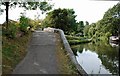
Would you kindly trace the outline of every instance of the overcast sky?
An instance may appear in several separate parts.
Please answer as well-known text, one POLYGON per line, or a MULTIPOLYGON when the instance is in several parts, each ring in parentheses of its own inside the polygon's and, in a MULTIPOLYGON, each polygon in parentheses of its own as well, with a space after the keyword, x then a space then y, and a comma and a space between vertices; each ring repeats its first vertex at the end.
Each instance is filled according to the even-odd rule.
MULTIPOLYGON (((54 5, 53 9, 62 8, 67 8, 74 9, 75 13, 76 16, 77 14, 76 20, 79 21, 88 21, 90 23, 96 22, 101 19, 102 19, 102 18, 104 14, 108 9, 113 7, 114 5, 118 3, 118 1, 98 1, 82 0, 52 0, 52 3, 54 3, 54 5)), ((18 20, 21 12, 24 12, 24 9, 16 7, 18 8, 10 10, 9 11, 9 19, 16 20, 18 20)), ((35 11, 26 11, 26 16, 30 18, 35 19, 35 15, 38 15, 36 14, 41 12, 38 10, 35 11)), ((4 22, 5 20, 5 14, 4 12, 1 16, 0 14, 0 24, 4 22)), ((44 13, 43 15, 40 15, 40 18, 44 18, 45 17, 44 13)))

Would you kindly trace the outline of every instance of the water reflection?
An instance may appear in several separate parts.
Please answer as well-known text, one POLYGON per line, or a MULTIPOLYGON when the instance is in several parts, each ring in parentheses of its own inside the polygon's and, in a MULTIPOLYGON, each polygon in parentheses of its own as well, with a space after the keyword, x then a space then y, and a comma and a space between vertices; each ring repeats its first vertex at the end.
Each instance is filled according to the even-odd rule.
POLYGON ((118 69, 119 65, 119 61, 118 58, 119 60, 119 54, 118 56, 119 52, 118 47, 113 47, 106 43, 99 43, 91 44, 93 43, 90 43, 86 44, 82 44, 74 46, 71 46, 73 51, 76 56, 76 58, 79 63, 85 70, 88 74, 119 74, 119 67, 118 69))

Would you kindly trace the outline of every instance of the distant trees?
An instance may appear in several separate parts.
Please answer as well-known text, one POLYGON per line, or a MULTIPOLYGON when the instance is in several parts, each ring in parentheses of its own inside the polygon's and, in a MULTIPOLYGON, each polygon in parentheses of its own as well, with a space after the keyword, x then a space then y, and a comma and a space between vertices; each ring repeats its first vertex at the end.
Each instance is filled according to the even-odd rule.
POLYGON ((43 26, 46 27, 52 27, 62 29, 64 31, 66 32, 64 33, 69 33, 76 30, 77 26, 76 25, 76 20, 75 19, 76 15, 73 14, 75 13, 73 9, 64 9, 58 8, 60 9, 56 9, 48 13, 47 17, 46 17, 42 23, 43 26))
POLYGON ((112 7, 114 8, 111 8, 107 11, 105 13, 102 19, 95 23, 93 23, 89 25, 85 26, 84 31, 84 35, 89 37, 96 38, 102 40, 108 40, 108 36, 109 37, 112 35, 118 35, 120 33, 119 28, 120 30, 120 3, 117 4, 112 7))
POLYGON ((116 5, 114 5, 114 7, 109 9, 107 12, 106 11, 103 17, 104 23, 106 23, 107 27, 106 25, 106 28, 109 28, 110 33, 113 35, 118 35, 119 30, 120 26, 120 2, 116 5))
POLYGON ((83 30, 84 36, 88 36, 88 32, 90 27, 89 24, 88 20, 87 22, 86 20, 85 25, 83 30))
MULTIPOLYGON (((72 34, 73 35, 79 33, 83 34, 83 32, 84 26, 85 26, 83 21, 76 22, 75 17, 76 19, 75 11, 72 9, 64 9, 58 8, 60 9, 56 9, 48 13, 46 17, 43 21, 42 24, 43 28, 46 27, 50 27, 62 29, 66 34, 72 34)), ((87 24, 89 24, 88 21, 87 24)))
POLYGON ((83 34, 83 32, 84 26, 85 26, 83 21, 79 21, 77 24, 77 32, 79 32, 83 34))

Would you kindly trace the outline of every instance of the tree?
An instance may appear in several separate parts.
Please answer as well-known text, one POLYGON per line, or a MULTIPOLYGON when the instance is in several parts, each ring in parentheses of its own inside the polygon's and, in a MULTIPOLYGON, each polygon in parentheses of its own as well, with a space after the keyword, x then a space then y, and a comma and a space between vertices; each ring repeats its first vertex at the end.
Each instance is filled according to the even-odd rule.
POLYGON ((119 28, 120 30, 120 2, 119 2, 107 11, 105 13, 103 17, 103 19, 106 19, 106 21, 109 20, 109 23, 112 23, 108 25, 111 27, 111 31, 112 35, 118 35, 120 32, 119 28))
POLYGON ((90 35, 88 36, 90 37, 102 40, 107 41, 110 36, 113 35, 118 36, 118 34, 120 38, 119 32, 120 32, 119 28, 120 30, 120 3, 118 3, 115 5, 107 11, 105 13, 102 19, 95 23, 96 24, 92 24, 89 26, 85 26, 84 31, 84 35, 86 36, 90 35))
POLYGON ((76 20, 75 19, 76 15, 73 14, 75 13, 73 9, 62 9, 58 8, 60 9, 56 9, 48 13, 48 14, 44 20, 42 24, 43 26, 48 27, 48 26, 51 27, 62 29, 64 31, 66 32, 64 33, 69 33, 76 30, 76 20))
POLYGON ((85 21, 85 25, 89 25, 89 22, 87 21, 85 21))
POLYGON ((42 12, 43 13, 51 9, 53 5, 48 4, 48 2, 47 1, 35 2, 21 2, 23 1, 19 2, 17 2, 10 0, 12 1, 8 0, 8 2, 1 2, 3 3, 1 4, 6 6, 5 12, 6 10, 6 23, 7 23, 6 27, 8 27, 8 20, 9 14, 8 16, 9 8, 10 7, 12 7, 18 5, 20 7, 22 7, 28 10, 28 9, 32 10, 36 10, 38 7, 42 12))
POLYGON ((77 32, 82 33, 83 33, 84 26, 84 22, 83 21, 79 21, 77 24, 77 32))
POLYGON ((90 37, 94 37, 92 36, 94 35, 96 31, 95 26, 96 28, 96 24, 94 23, 93 22, 90 26, 88 33, 89 38, 90 37))
POLYGON ((88 36, 88 32, 90 27, 88 20, 87 22, 86 20, 85 25, 83 30, 84 36, 88 36))

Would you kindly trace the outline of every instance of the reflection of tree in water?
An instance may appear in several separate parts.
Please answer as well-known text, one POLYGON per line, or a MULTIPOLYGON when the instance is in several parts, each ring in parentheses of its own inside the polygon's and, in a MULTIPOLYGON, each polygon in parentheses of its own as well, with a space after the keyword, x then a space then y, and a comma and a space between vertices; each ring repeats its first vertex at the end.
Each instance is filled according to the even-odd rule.
POLYGON ((77 56, 77 52, 78 50, 81 54, 83 51, 83 45, 81 44, 82 45, 75 46, 71 46, 73 52, 75 56, 77 56))
POLYGON ((77 56, 77 48, 72 48, 72 50, 75 56, 77 56))
POLYGON ((84 46, 85 48, 90 50, 93 51, 93 50, 97 53, 99 58, 101 59, 102 63, 105 67, 107 69, 111 72, 109 73, 115 74, 119 74, 119 67, 118 69, 119 65, 118 67, 119 64, 118 58, 119 59, 118 53, 119 55, 119 50, 116 48, 112 48, 110 45, 102 43, 98 43, 94 44, 85 44, 84 46))

